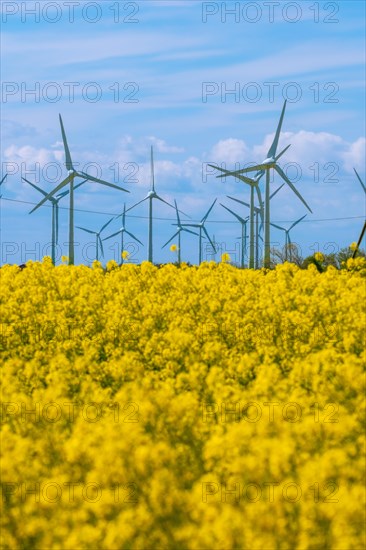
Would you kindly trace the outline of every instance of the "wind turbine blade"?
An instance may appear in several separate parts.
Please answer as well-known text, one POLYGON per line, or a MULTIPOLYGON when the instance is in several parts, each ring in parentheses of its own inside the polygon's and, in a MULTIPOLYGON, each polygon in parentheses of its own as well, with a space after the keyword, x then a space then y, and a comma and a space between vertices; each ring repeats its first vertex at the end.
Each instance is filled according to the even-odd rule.
POLYGON ((285 150, 284 148, 275 158, 276 163, 277 161, 288 149, 291 145, 290 143, 286 148, 285 146, 285 150))
POLYGON ((202 218, 201 223, 204 222, 205 222, 213 208, 217 200, 218 199, 215 199, 211 206, 204 217, 202 218))
MULTIPOLYGON (((268 169, 268 164, 260 164, 233 172, 229 172, 225 175, 230 175, 238 177, 242 174, 243 174, 255 171, 256 172, 264 171, 264 170, 268 169)), ((223 177, 222 175, 219 175, 218 178, 223 177)), ((251 182, 254 180, 250 180, 251 182)))
POLYGON ((236 198, 229 196, 226 197, 228 198, 235 201, 248 207, 249 208, 250 208, 250 204, 246 202, 236 198))
MULTIPOLYGON (((220 167, 212 165, 213 164, 208 164, 208 166, 215 168, 218 170, 219 170, 223 173, 215 177, 219 178, 223 178, 227 176, 228 175, 232 176, 233 174, 234 173, 230 170, 224 169, 220 167)), ((251 184, 255 182, 249 178, 247 178, 244 176, 235 176, 239 179, 240 179, 246 183, 251 184)))
POLYGON ((196 236, 199 236, 199 234, 190 230, 185 228, 186 227, 181 226, 182 231, 183 231, 187 232, 196 236))
POLYGON ((0 183, 1 186, 2 184, 5 180, 6 179, 8 174, 6 173, 4 177, 2 179, 0 183))
POLYGON ((62 119, 60 114, 59 113, 59 117, 61 128, 61 130, 64 148, 65 153, 66 169, 69 171, 74 170, 69 149, 65 132, 62 119))
POLYGON ((272 193, 269 198, 270 198, 270 201, 282 188, 282 186, 283 188, 285 184, 282 184, 279 188, 272 193))
POLYGON ((39 187, 28 180, 26 178, 22 177, 22 180, 29 184, 30 185, 46 197, 49 194, 43 190, 39 187))
POLYGON ((151 179, 152 191, 155 191, 155 185, 154 168, 153 149, 153 148, 152 144, 151 146, 151 179))
POLYGON ((360 177, 355 168, 354 167, 354 171, 364 191, 366 194, 366 187, 362 181, 360 177))
POLYGON ((104 259, 104 250, 102 241, 100 235, 98 235, 98 240, 100 245, 101 251, 101 255, 104 259))
MULTIPOLYGON (((236 175, 239 173, 235 171, 235 177, 238 179, 248 184, 252 185, 256 183, 262 176, 264 172, 263 170, 257 174, 256 175, 256 179, 254 180, 250 178, 244 177, 246 176, 236 175)), ((209 166, 216 168, 222 172, 224 173, 217 176, 215 177, 219 178, 223 178, 227 176, 233 176, 234 174, 231 170, 229 170, 209 164, 209 166)))
POLYGON ((162 249, 166 247, 176 236, 180 233, 181 229, 178 229, 178 230, 162 247, 162 249))
POLYGON ((285 231, 286 231, 285 228, 282 227, 276 224, 271 222, 270 225, 280 230, 285 231))
MULTIPOLYGON (((192 224, 194 223, 188 224, 190 223, 186 224, 185 223, 181 225, 182 229, 184 227, 192 227, 199 228, 202 226, 199 224, 192 224)), ((178 224, 174 224, 172 225, 176 225, 178 224)))
POLYGON ((261 192, 258 184, 255 188, 256 190, 259 204, 259 208, 258 209, 261 219, 262 223, 263 221, 263 202, 261 192))
POLYGON ((100 233, 115 219, 114 215, 108 222, 104 224, 99 233, 100 233))
POLYGON ((74 174, 71 174, 64 180, 54 189, 39 203, 29 212, 32 213, 45 203, 46 201, 51 199, 52 196, 52 199, 54 194, 55 194, 71 181, 71 180, 74 176, 74 174))
POLYGON ((129 231, 125 230, 126 233, 132 238, 138 242, 143 246, 144 246, 142 242, 135 236, 131 233, 129 231))
POLYGON ((226 173, 224 172, 229 172, 229 170, 225 169, 223 169, 223 168, 216 165, 210 164, 208 162, 208 166, 209 166, 220 171, 226 173))
POLYGON ((215 247, 213 242, 211 240, 207 231, 205 227, 202 228, 210 243, 212 247, 216 254, 216 247, 215 247))
POLYGON ((123 230, 121 229, 111 235, 103 239, 103 241, 107 240, 116 236, 120 234, 123 230))
POLYGON ((84 179, 83 181, 74 186, 74 190, 78 188, 84 184, 84 183, 88 181, 88 179, 84 179))
POLYGON ((284 103, 279 121, 274 139, 272 144, 268 152, 267 157, 268 158, 270 158, 275 157, 279 139, 285 111, 287 100, 285 100, 284 103))
POLYGON ((244 219, 233 211, 221 203, 220 204, 220 205, 234 216, 239 222, 243 224, 246 223, 244 219))
MULTIPOLYGON (((225 173, 219 175, 215 177, 219 178, 223 178, 227 176, 232 176, 247 184, 251 185, 255 185, 257 181, 256 179, 254 179, 241 175, 240 176, 238 172, 233 173, 232 171, 225 170, 225 173)), ((261 176, 260 175, 259 179, 257 175, 258 181, 259 180, 261 176)))
MULTIPOLYGON (((125 211, 127 212, 131 210, 149 198, 150 197, 145 197, 145 198, 136 203, 132 206, 125 211)), ((121 217, 121 215, 120 215, 116 217, 121 217)))
POLYGON ((293 191, 303 203, 310 212, 312 213, 312 211, 306 202, 289 179, 288 179, 286 175, 281 168, 277 165, 274 167, 277 172, 293 191))
POLYGON ((180 220, 179 213, 176 200, 174 198, 174 202, 176 211, 177 220, 179 227, 181 223, 180 220))
POLYGON ((307 215, 306 213, 304 216, 303 216, 292 224, 289 228, 288 231, 292 230, 295 226, 303 220, 307 215))
POLYGON ((157 199, 166 204, 172 208, 174 209, 174 206, 169 203, 156 194, 155 197, 157 199))
MULTIPOLYGON (((62 193, 59 194, 57 198, 58 200, 69 194, 69 190, 67 190, 62 193)), ((89 180, 85 179, 84 180, 76 185, 74 185, 74 191, 82 185, 87 181, 89 180)))
POLYGON ((81 172, 77 174, 80 177, 85 178, 88 180, 99 183, 112 188, 123 191, 130 193, 128 192, 131 192, 114 184, 109 183, 104 180, 99 179, 89 175, 87 173, 81 172))
POLYGON ((125 227, 125 221, 126 207, 126 203, 124 203, 124 206, 122 216, 122 226, 125 227))
POLYGON ((79 226, 75 226, 79 229, 84 231, 85 232, 95 235, 97 235, 97 232, 90 230, 79 226))

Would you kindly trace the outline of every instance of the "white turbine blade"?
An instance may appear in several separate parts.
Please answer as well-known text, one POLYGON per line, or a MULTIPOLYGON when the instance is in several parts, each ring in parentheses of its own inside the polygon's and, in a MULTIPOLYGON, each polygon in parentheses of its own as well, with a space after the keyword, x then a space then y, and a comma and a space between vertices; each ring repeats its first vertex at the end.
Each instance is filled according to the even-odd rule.
MULTIPOLYGON (((191 227, 200 228, 201 226, 200 224, 186 223, 182 224, 181 225, 182 229, 184 227, 191 227)), ((176 224, 171 224, 174 225, 178 225, 176 224)))
POLYGON ((291 145, 290 143, 286 148, 281 151, 275 158, 276 163, 277 161, 288 149, 291 145))
POLYGON ((144 246, 142 242, 135 236, 131 233, 129 231, 125 230, 126 233, 132 238, 138 242, 143 246, 144 246))
POLYGON ((226 169, 210 164, 207 165, 211 167, 212 167, 222 172, 223 173, 215 177, 219 178, 223 178, 227 176, 228 175, 233 175, 233 171, 231 170, 226 169))
POLYGON ((29 184, 30 185, 46 197, 49 194, 43 190, 39 187, 28 180, 26 178, 22 177, 22 180, 29 184))
POLYGON ((181 222, 180 223, 179 211, 178 209, 176 200, 174 198, 174 202, 176 211, 177 221, 179 226, 181 222))
POLYGON ((263 202, 261 192, 258 184, 255 188, 256 189, 259 205, 259 206, 258 210, 262 221, 263 221, 263 202))
POLYGON ((267 157, 268 158, 270 158, 275 157, 279 139, 281 131, 287 100, 286 101, 285 99, 281 114, 279 122, 277 127, 275 136, 272 144, 268 152, 267 157))
POLYGON ((354 171, 365 193, 366 193, 366 188, 360 177, 355 168, 354 167, 354 171))
POLYGON ((229 212, 235 217, 236 217, 239 222, 244 224, 245 223, 244 219, 237 214, 233 211, 221 203, 220 204, 221 206, 229 212))
POLYGON ((96 182, 109 187, 122 191, 127 192, 131 192, 123 188, 100 179, 89 175, 87 173, 81 172, 76 174, 78 175, 78 176, 86 179, 90 181, 96 182))
POLYGON ((111 235, 103 239, 103 241, 107 240, 116 236, 120 234, 123 230, 124 229, 121 229, 111 235))
MULTIPOLYGON (((233 176, 247 184, 252 185, 256 184, 256 180, 247 177, 239 174, 238 172, 233 173, 232 171, 226 170, 220 168, 220 170, 225 173, 215 176, 218 178, 223 178, 227 176, 233 176)), ((260 179, 259 177, 258 180, 260 179)))
POLYGON ((85 232, 92 234, 97 235, 97 232, 81 227, 79 226, 75 226, 79 229, 84 231, 85 232))
POLYGON ((286 175, 281 168, 277 165, 273 166, 277 172, 293 191, 303 203, 310 212, 312 213, 312 211, 306 202, 289 179, 288 179, 286 175))
POLYGON ((239 170, 239 171, 230 172, 230 173, 226 175, 241 176, 239 175, 243 174, 255 171, 256 172, 263 171, 267 169, 268 169, 268 164, 259 164, 254 166, 239 170))
POLYGON ((71 174, 64 180, 54 189, 39 203, 29 212, 32 213, 45 203, 46 201, 51 199, 52 196, 52 199, 54 194, 55 194, 71 181, 75 174, 71 174))
MULTIPOLYGON (((83 181, 75 185, 74 186, 74 190, 75 190, 85 183, 85 182, 89 180, 85 179, 83 181)), ((58 198, 61 198, 69 194, 69 190, 67 190, 62 193, 58 195, 58 198)))
POLYGON ((62 119, 60 113, 59 115, 59 119, 60 123, 63 142, 65 154, 66 168, 69 171, 74 170, 74 169, 71 158, 70 152, 67 141, 66 134, 64 128, 62 119))
POLYGON ((0 186, 1 186, 3 182, 4 182, 7 177, 8 173, 7 175, 7 172, 0 182, 0 186))
POLYGON ((162 249, 166 247, 176 236, 180 233, 181 229, 178 229, 178 230, 162 247, 162 249))
POLYGON ((181 226, 181 230, 187 232, 196 236, 199 236, 199 234, 188 229, 187 229, 183 226, 181 226))
POLYGON ((249 208, 250 208, 250 204, 246 202, 236 198, 229 196, 226 197, 228 198, 235 201, 248 207, 249 208))
MULTIPOLYGON (((130 208, 126 209, 126 213, 127 212, 131 210, 149 198, 150 197, 145 197, 145 198, 136 203, 132 206, 130 208)), ((116 217, 120 217, 123 215, 120 215, 116 217)))
POLYGON ((201 223, 204 222, 205 222, 213 208, 217 200, 218 199, 215 199, 211 206, 204 217, 202 218, 201 223))
MULTIPOLYGON (((227 176, 233 176, 233 172, 230 170, 225 169, 209 164, 209 166, 216 168, 222 172, 224 173, 217 176, 215 177, 219 178, 223 178, 227 176)), ((252 185, 256 183, 256 180, 254 180, 250 178, 244 177, 246 176, 235 175, 236 178, 248 184, 252 185)), ((258 178, 259 172, 256 176, 259 180, 262 175, 264 174, 263 170, 261 174, 258 178)))
POLYGON ((295 226, 303 220, 307 215, 306 213, 304 216, 303 216, 292 224, 289 228, 288 231, 292 230, 295 226))
POLYGON ((152 191, 156 192, 155 191, 155 183, 154 166, 153 150, 153 146, 151 144, 151 160, 150 158, 151 166, 151 179, 152 191))
POLYGON ((270 198, 270 201, 282 188, 282 186, 283 188, 285 184, 282 184, 279 188, 272 193, 269 198, 270 198))
POLYGON ((174 209, 175 207, 169 203, 165 200, 160 197, 159 195, 155 194, 155 198, 159 200, 169 206, 174 209))
POLYGON ((97 236, 100 246, 101 250, 101 255, 103 259, 104 257, 104 250, 102 241, 100 235, 97 236))
POLYGON ((225 172, 230 172, 226 169, 223 169, 223 168, 216 165, 215 165, 208 163, 208 167, 209 166, 220 171, 225 172))
POLYGON ((270 225, 280 230, 285 231, 286 231, 285 228, 282 227, 276 224, 271 222, 270 225))
POLYGON ((205 227, 202 227, 203 231, 207 237, 212 247, 216 254, 216 248, 211 240, 211 238, 210 238, 208 233, 205 227))
POLYGON ((100 231, 100 233, 116 218, 112 217, 108 222, 104 224, 100 231))

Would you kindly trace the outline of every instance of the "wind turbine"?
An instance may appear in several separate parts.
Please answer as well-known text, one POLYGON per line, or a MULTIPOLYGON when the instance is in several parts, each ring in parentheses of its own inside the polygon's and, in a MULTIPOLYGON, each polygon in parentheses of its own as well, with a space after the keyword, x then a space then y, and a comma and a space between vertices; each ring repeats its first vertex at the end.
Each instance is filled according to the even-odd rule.
POLYGON ((156 193, 155 188, 154 167, 153 152, 153 148, 151 145, 151 188, 144 199, 141 200, 126 210, 126 212, 130 211, 138 205, 147 200, 149 201, 149 212, 148 235, 148 261, 153 263, 153 217, 152 208, 153 200, 156 199, 166 204, 172 208, 175 207, 169 203, 162 198, 156 193))
MULTIPOLYGON (((124 249, 124 233, 128 234, 128 235, 139 243, 143 246, 143 243, 135 236, 126 229, 125 225, 126 225, 125 221, 126 215, 126 206, 124 203, 124 206, 123 213, 116 217, 122 217, 122 225, 120 229, 116 232, 109 236, 103 239, 103 241, 107 240, 119 234, 121 235, 121 264, 123 264, 124 258, 123 260, 122 253, 124 249)), ((109 221, 111 221, 117 218, 113 218, 109 221)))
POLYGON ((178 227, 178 229, 174 235, 163 245, 162 249, 166 247, 177 235, 178 237, 178 264, 182 263, 181 262, 181 232, 184 231, 192 234, 198 236, 198 233, 192 231, 188 229, 184 226, 181 223, 179 215, 179 211, 177 205, 176 200, 174 200, 176 212, 177 220, 177 224, 173 224, 178 227))
POLYGON ((242 228, 241 243, 241 268, 244 268, 245 246, 246 246, 247 234, 247 225, 249 218, 249 216, 245 219, 240 216, 229 208, 224 205, 221 202, 220 205, 234 216, 240 223, 242 228))
MULTIPOLYGON (((250 236, 249 259, 249 268, 254 268, 254 256, 255 240, 254 233, 255 235, 254 224, 255 209, 254 202, 254 191, 255 189, 258 197, 259 204, 262 205, 262 199, 260 190, 259 185, 259 181, 265 171, 258 171, 254 178, 250 178, 246 176, 239 175, 235 176, 240 180, 249 185, 251 190, 250 195, 250 215, 249 219, 250 227, 250 236)), ((208 165, 219 170, 223 173, 217 176, 219 178, 223 178, 229 175, 233 175, 233 172, 211 164, 208 165)))
POLYGON ((272 226, 276 228, 285 232, 285 261, 287 261, 288 257, 288 248, 290 251, 290 261, 292 261, 292 252, 290 244, 291 245, 292 244, 290 236, 290 231, 299 223, 305 218, 307 214, 306 214, 297 220, 287 229, 284 228, 274 223, 271 223, 272 226))
POLYGON ((102 257, 104 257, 104 251, 102 241, 100 235, 106 227, 110 224, 113 219, 113 218, 106 222, 99 231, 100 232, 93 231, 79 226, 75 226, 79 229, 83 231, 96 236, 96 259, 98 262, 99 258, 99 246, 100 244, 101 256, 102 257))
MULTIPOLYGON (((259 268, 259 246, 260 232, 263 222, 263 200, 259 208, 253 205, 239 199, 230 196, 226 196, 231 200, 233 200, 248 207, 252 213, 253 218, 255 218, 255 268, 259 268), (259 215, 262 219, 262 222, 259 228, 259 215)), ((275 190, 270 196, 270 200, 277 194, 284 185, 283 184, 275 190)), ((254 259, 253 261, 253 268, 254 266, 254 259)))
POLYGON ((202 240, 203 236, 202 233, 204 233, 208 239, 211 245, 213 250, 216 251, 216 249, 212 241, 209 236, 205 227, 205 223, 209 215, 217 200, 216 198, 205 215, 200 222, 195 224, 191 223, 188 223, 182 224, 182 227, 194 227, 198 229, 199 229, 199 264, 201 264, 202 260, 202 240))
MULTIPOLYGON (((59 207, 58 202, 70 191, 67 191, 60 194, 56 197, 51 196, 47 199, 52 203, 52 222, 51 245, 51 252, 52 262, 55 266, 56 256, 56 246, 58 243, 59 214, 59 207)), ((30 185, 39 192, 45 197, 47 197, 48 193, 42 189, 25 178, 21 179, 30 185)), ((74 188, 75 190, 88 180, 84 180, 84 181, 76 185, 74 188)))
POLYGON ((68 176, 47 195, 36 207, 32 209, 30 213, 32 213, 58 192, 64 187, 69 184, 70 201, 69 212, 69 265, 74 265, 74 188, 74 179, 78 177, 90 181, 99 183, 103 185, 127 192, 129 191, 118 186, 92 176, 82 171, 76 171, 73 165, 61 116, 59 115, 62 136, 65 154, 66 168, 68 171, 68 176))
POLYGON ((362 181, 360 177, 355 168, 354 167, 354 171, 364 191, 366 194, 366 187, 364 183, 362 181))
POLYGON ((285 112, 286 104, 287 100, 285 100, 278 125, 276 131, 274 139, 268 151, 266 159, 261 163, 251 167, 229 173, 236 176, 254 171, 260 171, 264 170, 266 173, 265 200, 265 215, 264 226, 265 230, 264 237, 264 267, 269 268, 270 266, 270 170, 274 169, 287 184, 303 203, 310 212, 312 213, 311 209, 281 168, 277 163, 280 158, 290 146, 289 145, 277 155, 276 154, 283 120, 285 112))

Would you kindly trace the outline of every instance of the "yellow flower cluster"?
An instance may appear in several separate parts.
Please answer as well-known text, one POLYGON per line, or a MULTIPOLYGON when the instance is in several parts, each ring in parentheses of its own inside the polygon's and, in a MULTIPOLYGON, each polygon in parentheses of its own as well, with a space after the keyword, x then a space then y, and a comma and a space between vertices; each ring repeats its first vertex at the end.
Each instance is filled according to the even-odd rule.
POLYGON ((62 265, 55 267, 47 259, 43 263, 29 262, 24 270, 11 265, 1 268, 2 424, 2 548, 7 549, 193 549, 357 549, 363 547, 364 398, 362 385, 365 360, 365 269, 338 270, 331 268, 320 274, 314 265, 303 271, 288 263, 271 270, 240 270, 227 263, 204 263, 198 267, 167 265, 159 269, 146 261, 139 266, 109 264, 105 271, 98 261, 91 267, 62 265))

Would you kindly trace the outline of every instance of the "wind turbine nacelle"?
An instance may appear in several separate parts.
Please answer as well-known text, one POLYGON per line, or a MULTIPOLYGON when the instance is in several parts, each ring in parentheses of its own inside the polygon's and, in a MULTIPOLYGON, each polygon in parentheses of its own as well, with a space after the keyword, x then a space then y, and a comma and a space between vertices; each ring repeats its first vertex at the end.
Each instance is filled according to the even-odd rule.
POLYGON ((268 165, 275 164, 275 160, 274 157, 268 157, 270 158, 266 158, 261 164, 266 164, 268 165))

